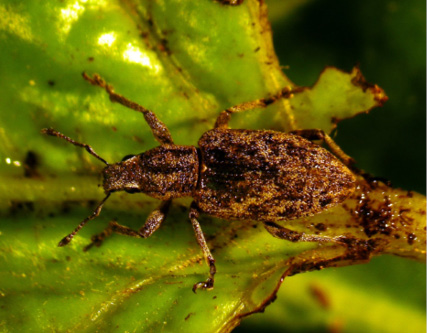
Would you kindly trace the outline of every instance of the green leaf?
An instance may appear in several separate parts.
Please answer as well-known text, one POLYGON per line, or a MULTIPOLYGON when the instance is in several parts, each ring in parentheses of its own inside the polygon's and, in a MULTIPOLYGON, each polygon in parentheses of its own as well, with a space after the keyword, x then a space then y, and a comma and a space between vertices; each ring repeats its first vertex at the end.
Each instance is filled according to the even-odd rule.
POLYGON ((425 264, 394 257, 383 256, 374 259, 366 265, 345 267, 335 270, 330 269, 322 271, 299 275, 285 279, 274 303, 266 309, 265 313, 254 315, 243 321, 240 330, 254 332, 265 331, 272 332, 280 332, 285 327, 290 332, 327 332, 339 330, 345 332, 401 332, 403 326, 407 332, 421 332, 425 330, 425 288, 419 287, 425 283, 425 264))
POLYGON ((320 221, 325 224, 324 234, 332 237, 351 236, 355 241, 352 249, 336 244, 292 243, 273 238, 255 222, 232 222, 203 217, 201 223, 217 262, 215 290, 191 292, 192 284, 206 278, 207 269, 188 220, 189 200, 176 200, 164 226, 148 239, 143 240, 114 235, 100 247, 82 252, 93 234, 101 232, 112 218, 137 230, 149 213, 158 203, 144 195, 113 194, 98 219, 83 229, 68 247, 58 248, 57 243, 91 212, 95 202, 102 198, 99 175, 102 165, 82 150, 39 133, 42 128, 53 127, 81 142, 89 143, 98 154, 110 162, 118 161, 125 155, 145 151, 156 144, 141 115, 110 102, 104 91, 91 86, 81 78, 81 72, 99 73, 120 93, 154 111, 169 127, 177 144, 195 144, 202 133, 212 127, 219 112, 229 106, 267 96, 287 86, 295 90, 293 98, 282 100, 269 108, 235 115, 232 127, 289 129, 315 127, 331 130, 330 119, 349 117, 381 104, 384 99, 383 90, 362 87, 358 69, 348 74, 332 69, 326 70, 312 89, 297 87, 283 75, 272 48, 270 31, 264 4, 257 1, 245 1, 241 6, 228 6, 216 1, 53 1, 38 2, 28 0, 18 5, 11 1, 0 3, 0 35, 2 88, 0 92, 0 196, 2 219, 0 232, 1 326, 4 330, 39 331, 228 331, 250 312, 263 309, 274 296, 283 276, 316 268, 354 263, 384 252, 422 258, 425 241, 423 218, 424 197, 380 185, 372 190, 361 178, 359 190, 343 205, 318 216, 291 222, 289 226, 307 233, 317 232, 320 221), (387 216, 396 228, 389 234, 380 231, 370 236, 359 227, 366 217, 355 217, 355 213, 380 211, 391 199, 392 207, 387 216), (361 250, 367 243, 370 247, 364 254, 361 250), (413 222, 402 226, 405 218, 413 222))

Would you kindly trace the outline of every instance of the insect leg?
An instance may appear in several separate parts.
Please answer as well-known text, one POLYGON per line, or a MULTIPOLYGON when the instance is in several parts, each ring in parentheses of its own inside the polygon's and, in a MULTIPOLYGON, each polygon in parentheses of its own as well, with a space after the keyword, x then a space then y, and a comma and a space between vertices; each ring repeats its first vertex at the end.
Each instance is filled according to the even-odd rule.
POLYGON ((228 124, 231 118, 231 114, 251 110, 258 107, 265 107, 275 102, 281 98, 288 98, 292 96, 292 91, 289 87, 285 87, 276 94, 266 98, 262 98, 254 101, 249 102, 245 102, 231 107, 221 112, 216 121, 214 128, 228 128, 228 124))
POLYGON ((83 78, 93 85, 98 86, 105 89, 109 96, 111 101, 119 103, 126 107, 136 111, 142 113, 147 123, 151 129, 154 136, 157 141, 162 144, 173 144, 173 140, 169 131, 166 125, 160 120, 157 117, 153 112, 119 94, 115 93, 113 87, 105 82, 98 74, 94 74, 92 78, 84 72, 82 74, 83 78))
POLYGON ((147 238, 153 234, 160 226, 166 217, 172 200, 168 200, 162 202, 155 210, 151 212, 146 221, 144 225, 137 231, 125 226, 118 223, 114 220, 112 220, 104 231, 91 237, 92 242, 84 248, 84 252, 88 250, 94 245, 98 247, 102 244, 103 240, 109 236, 113 233, 134 237, 143 238, 147 238))
POLYGON ((194 284, 192 289, 196 294, 197 289, 212 289, 214 284, 214 276, 216 272, 215 260, 210 251, 205 239, 203 232, 197 219, 200 214, 197 205, 193 202, 190 207, 189 217, 191 221, 193 228, 195 232, 196 238, 199 245, 202 249, 205 259, 210 269, 209 273, 209 277, 204 281, 194 284))
POLYGON ((76 146, 78 146, 86 149, 86 151, 90 153, 90 154, 98 159, 107 165, 109 164, 95 152, 92 147, 84 143, 77 142, 61 133, 51 128, 46 128, 41 130, 42 133, 45 134, 52 136, 55 136, 64 140, 76 146))
POLYGON ((273 222, 264 222, 264 226, 267 231, 272 235, 277 238, 284 239, 293 242, 303 241, 308 242, 339 242, 339 238, 325 236, 311 235, 306 234, 302 232, 295 231, 281 226, 273 222))
POLYGON ((334 141, 331 137, 322 130, 318 129, 304 129, 302 130, 295 130, 290 132, 290 134, 294 134, 305 138, 309 140, 321 140, 326 143, 332 152, 345 164, 351 168, 355 162, 355 160, 346 154, 334 141))
POLYGON ((94 246, 99 247, 106 238, 110 236, 113 232, 113 222, 117 222, 115 220, 111 220, 108 225, 101 233, 93 235, 91 238, 91 243, 84 247, 83 250, 85 252, 87 251, 94 246))
POLYGON ((142 238, 147 238, 153 234, 160 226, 165 219, 168 213, 172 200, 162 201, 158 208, 151 212, 145 223, 139 230, 139 234, 140 234, 142 238))
POLYGON ((354 173, 363 177, 368 184, 375 187, 378 181, 385 183, 387 186, 391 186, 391 182, 389 180, 379 177, 374 177, 355 166, 355 160, 343 152, 343 151, 333 140, 333 139, 322 130, 318 129, 310 129, 306 130, 295 130, 289 133, 304 137, 310 140, 321 140, 325 142, 333 153, 354 173))

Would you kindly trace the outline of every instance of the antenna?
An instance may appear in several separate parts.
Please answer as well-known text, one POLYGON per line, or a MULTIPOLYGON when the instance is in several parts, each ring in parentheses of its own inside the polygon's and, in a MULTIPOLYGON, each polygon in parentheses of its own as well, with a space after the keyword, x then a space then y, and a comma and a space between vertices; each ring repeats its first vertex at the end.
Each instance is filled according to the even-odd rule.
POLYGON ((95 152, 92 147, 87 144, 74 141, 74 140, 57 131, 52 128, 45 128, 40 131, 44 134, 50 135, 51 136, 55 136, 64 140, 76 146, 78 146, 86 149, 86 151, 96 158, 101 161, 105 164, 108 165, 108 163, 95 152))
POLYGON ((75 229, 75 230, 62 239, 58 244, 59 248, 60 247, 67 245, 73 238, 78 231, 83 228, 84 225, 91 220, 99 216, 100 213, 105 202, 109 197, 111 193, 108 193, 106 196, 95 209, 92 214, 82 221, 75 229))

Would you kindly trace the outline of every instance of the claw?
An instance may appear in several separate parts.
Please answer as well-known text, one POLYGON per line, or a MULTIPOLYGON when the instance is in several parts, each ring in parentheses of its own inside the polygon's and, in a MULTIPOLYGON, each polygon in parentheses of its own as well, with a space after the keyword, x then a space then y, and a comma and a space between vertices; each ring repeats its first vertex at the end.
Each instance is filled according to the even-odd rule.
POLYGON ((194 284, 192 289, 195 294, 197 290, 197 289, 210 290, 212 290, 214 285, 214 281, 213 278, 209 278, 205 281, 199 282, 195 284, 194 284))
POLYGON ((101 235, 95 235, 91 237, 91 243, 87 245, 83 248, 83 251, 86 252, 92 248, 93 246, 100 247, 104 239, 101 235))

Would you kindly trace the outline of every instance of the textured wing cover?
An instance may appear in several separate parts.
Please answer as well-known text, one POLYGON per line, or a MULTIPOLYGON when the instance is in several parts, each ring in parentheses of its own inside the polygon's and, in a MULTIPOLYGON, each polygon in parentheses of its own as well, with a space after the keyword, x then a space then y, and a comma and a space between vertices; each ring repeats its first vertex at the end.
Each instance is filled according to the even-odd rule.
POLYGON ((201 156, 201 169, 198 187, 194 197, 200 209, 207 214, 226 219, 250 219, 262 221, 272 221, 293 219, 318 213, 341 202, 351 194, 355 186, 355 176, 335 156, 325 149, 299 136, 272 131, 215 129, 205 133, 199 141, 201 156))

